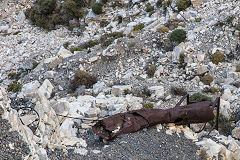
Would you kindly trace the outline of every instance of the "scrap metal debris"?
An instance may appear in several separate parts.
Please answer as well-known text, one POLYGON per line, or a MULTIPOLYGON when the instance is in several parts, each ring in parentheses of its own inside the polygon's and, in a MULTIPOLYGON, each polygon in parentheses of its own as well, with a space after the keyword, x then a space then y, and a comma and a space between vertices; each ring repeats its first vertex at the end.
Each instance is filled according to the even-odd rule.
POLYGON ((174 108, 166 109, 167 110, 159 109, 151 109, 147 108, 138 110, 131 111, 126 113, 120 113, 106 118, 98 121, 92 128, 95 133, 102 138, 108 141, 114 139, 118 136, 122 134, 126 134, 135 132, 143 128, 146 128, 157 124, 170 123, 174 123, 178 125, 182 125, 196 123, 206 123, 214 119, 214 115, 213 111, 214 107, 217 107, 217 116, 215 128, 218 129, 218 121, 220 101, 219 97, 213 102, 209 101, 205 101, 193 103, 189 103, 189 95, 187 94, 178 102, 174 108), (181 104, 187 97, 187 105, 183 106, 180 106, 181 104))

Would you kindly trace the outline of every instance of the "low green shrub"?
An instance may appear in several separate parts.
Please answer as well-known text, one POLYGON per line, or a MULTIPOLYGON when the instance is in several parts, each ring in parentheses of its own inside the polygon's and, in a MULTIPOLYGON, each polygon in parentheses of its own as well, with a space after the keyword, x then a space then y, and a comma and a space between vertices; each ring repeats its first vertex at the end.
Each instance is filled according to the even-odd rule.
POLYGON ((57 5, 57 0, 37 0, 37 4, 36 2, 31 8, 27 9, 25 13, 27 18, 31 20, 33 24, 39 27, 49 30, 55 29, 56 25, 69 25, 69 21, 75 18, 78 20, 78 19, 83 17, 85 13, 82 7, 85 7, 89 5, 87 0, 66 0, 62 2, 64 3, 58 3, 57 5))
POLYGON ((177 3, 178 11, 182 11, 188 8, 191 4, 191 0, 178 0, 177 3))
POLYGON ((19 92, 21 90, 22 86, 22 84, 16 81, 14 81, 8 85, 7 90, 13 92, 19 92))
POLYGON ((194 93, 194 94, 190 96, 189 101, 192 102, 196 102, 207 101, 211 101, 211 98, 207 96, 200 93, 194 93))
POLYGON ((99 44, 100 42, 102 47, 106 47, 110 45, 114 40, 125 36, 123 33, 124 32, 111 32, 113 33, 108 33, 101 36, 99 42, 99 44))
POLYGON ((139 31, 143 29, 144 28, 144 24, 140 24, 135 26, 134 25, 133 31, 139 31))
POLYGON ((98 15, 102 13, 103 13, 103 8, 102 10, 103 4, 101 3, 94 3, 92 7, 92 11, 96 14, 98 15))
POLYGON ((173 31, 170 35, 170 40, 174 42, 180 43, 185 41, 187 32, 185 30, 181 29, 177 29, 173 31))
POLYGON ((78 47, 74 47, 69 50, 73 53, 76 51, 82 51, 82 48, 78 47))
POLYGON ((145 103, 147 104, 142 104, 142 107, 145 108, 153 108, 155 106, 151 103, 145 103))
POLYGON ((83 12, 80 6, 73 0, 68 0, 64 2, 63 5, 63 9, 64 13, 70 16, 70 17, 81 18, 83 17, 83 12))

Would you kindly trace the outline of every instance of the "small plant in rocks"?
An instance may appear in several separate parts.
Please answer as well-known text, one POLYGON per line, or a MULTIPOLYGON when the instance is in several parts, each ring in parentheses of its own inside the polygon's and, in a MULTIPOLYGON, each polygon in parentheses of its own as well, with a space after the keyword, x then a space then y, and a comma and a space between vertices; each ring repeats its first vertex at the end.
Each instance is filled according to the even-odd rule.
POLYGON ((32 70, 36 68, 37 67, 39 63, 37 61, 33 61, 32 66, 32 70))
POLYGON ((181 29, 177 29, 173 31, 170 35, 170 40, 174 42, 180 43, 185 41, 187 32, 185 30, 181 29))
POLYGON ((73 92, 80 86, 83 85, 87 88, 93 87, 91 86, 97 82, 97 78, 89 73, 85 71, 81 70, 77 70, 74 76, 74 78, 71 82, 70 87, 73 92))
POLYGON ((204 76, 200 78, 203 83, 203 84, 208 85, 212 84, 210 83, 215 79, 209 74, 208 74, 204 75, 204 76))
POLYGON ((178 11, 182 11, 187 9, 191 4, 191 0, 178 0, 177 3, 178 11))
POLYGON ((100 42, 102 47, 106 47, 110 45, 114 40, 125 36, 123 33, 124 32, 111 32, 113 33, 108 33, 101 36, 99 40, 99 44, 100 42))
POLYGON ((102 10, 103 4, 101 3, 94 3, 92 7, 92 11, 96 14, 98 15, 103 13, 103 8, 102 10))
POLYGON ((153 77, 155 72, 157 68, 156 65, 150 65, 147 69, 147 73, 148 77, 153 77))
POLYGON ((153 108, 155 106, 151 103, 146 103, 141 106, 144 108, 153 108))
MULTIPOLYGON (((230 118, 230 119, 225 116, 221 113, 219 115, 219 132, 222 134, 227 135, 225 136, 231 135, 232 130, 234 129, 232 125, 231 126, 232 122, 232 118, 230 118)), ((216 123, 216 115, 213 120, 209 122, 211 126, 211 129, 216 123)))
POLYGON ((154 7, 150 5, 152 4, 148 3, 147 2, 145 10, 146 12, 150 12, 154 10, 154 7))
POLYGON ((144 24, 141 24, 134 26, 133 31, 140 31, 144 28, 144 24))
POLYGON ((207 96, 200 93, 194 93, 194 94, 190 96, 189 100, 191 101, 189 102, 196 102, 207 101, 211 101, 211 98, 207 96))
POLYGON ((224 54, 223 54, 219 51, 217 51, 212 55, 211 59, 212 63, 216 64, 217 66, 220 62, 224 62, 225 61, 225 57, 224 54))
POLYGON ((162 6, 164 10, 165 12, 168 6, 169 8, 170 4, 171 6, 172 0, 165 0, 167 1, 163 1, 162 6))
POLYGON ((74 47, 69 50, 73 53, 76 51, 80 51, 84 50, 80 47, 74 47))
POLYGON ((129 89, 125 89, 124 91, 124 95, 132 94, 131 93, 131 91, 129 89))
POLYGON ((159 27, 157 30, 158 32, 162 33, 166 33, 170 30, 169 29, 168 27, 159 27))
POLYGON ((227 17, 227 21, 226 19, 227 23, 231 24, 235 17, 234 16, 231 16, 227 17))
POLYGON ((7 90, 10 91, 15 92, 19 92, 21 90, 22 86, 22 84, 16 81, 14 81, 8 85, 7 90))

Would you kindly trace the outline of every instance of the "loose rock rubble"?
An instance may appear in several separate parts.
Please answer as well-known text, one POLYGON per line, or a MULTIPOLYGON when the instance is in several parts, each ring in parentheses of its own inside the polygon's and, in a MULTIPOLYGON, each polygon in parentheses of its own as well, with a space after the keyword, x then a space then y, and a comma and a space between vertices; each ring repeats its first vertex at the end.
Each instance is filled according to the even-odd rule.
MULTIPOLYGON (((226 119, 228 132, 213 130, 209 136, 207 131, 203 131, 197 134, 193 132, 198 127, 193 125, 189 128, 184 126, 166 125, 158 125, 153 129, 168 135, 190 139, 194 148, 198 148, 197 155, 211 159, 240 159, 240 73, 237 69, 240 65, 240 0, 191 0, 192 5, 185 10, 177 12, 177 0, 173 0, 171 4, 164 7, 157 6, 157 1, 152 0, 144 1, 139 0, 109 1, 103 6, 104 13, 96 16, 90 8, 86 17, 80 20, 78 25, 70 26, 72 30, 65 26, 59 26, 56 30, 48 31, 33 25, 26 17, 25 11, 33 5, 35 1, 23 0, 15 1, 7 0, 0 2, 0 110, 2 117, 10 123, 13 131, 17 131, 28 145, 30 153, 26 149, 24 153, 25 159, 49 159, 60 156, 67 158, 71 156, 76 159, 80 157, 95 158, 102 157, 109 152, 107 143, 96 146, 89 143, 98 139, 92 135, 91 140, 83 136, 92 131, 91 127, 100 119, 115 114, 148 107, 167 109, 175 106, 185 91, 190 94, 203 93, 214 99, 220 96, 220 112, 222 117, 226 119), (90 87, 83 85, 72 91, 70 86, 74 79, 74 75, 77 70, 86 71, 97 77, 97 83, 90 87), (186 39, 179 44, 170 40, 169 36, 176 29, 182 29, 186 31, 186 39), (39 123, 35 125, 36 115, 27 115, 19 116, 19 107, 32 107, 39 115, 39 123), (146 12, 147 2, 154 7, 154 13, 146 12), (167 30, 160 30, 159 27, 167 27, 167 30), (34 123, 33 128, 27 125, 34 123), (79 34, 79 25, 82 29, 79 34), (117 5, 114 9, 112 5, 117 5)), ((74 24, 74 19, 68 24, 74 24)), ((14 148, 11 143, 8 148, 14 148)))

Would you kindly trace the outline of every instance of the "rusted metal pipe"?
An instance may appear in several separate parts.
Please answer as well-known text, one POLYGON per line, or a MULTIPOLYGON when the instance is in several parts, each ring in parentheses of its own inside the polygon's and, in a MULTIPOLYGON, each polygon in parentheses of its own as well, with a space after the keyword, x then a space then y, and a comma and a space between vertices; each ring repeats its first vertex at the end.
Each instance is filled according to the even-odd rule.
MULTIPOLYGON (((205 123, 210 121, 214 119, 213 107, 217 106, 217 110, 219 113, 220 98, 217 98, 213 103, 210 101, 205 101, 194 103, 189 103, 189 95, 187 94, 180 100, 174 108, 166 109, 167 110, 159 109, 144 109, 136 110, 125 113, 120 113, 106 118, 98 121, 92 128, 94 132, 102 138, 108 141, 114 139, 118 136, 122 134, 132 133, 137 131, 143 128, 146 128, 158 124, 170 123, 174 123, 178 125, 190 124, 195 123, 205 123), (187 105, 181 107, 181 103, 187 98, 187 105)), ((218 116, 217 118, 216 130, 218 128, 218 116)))

